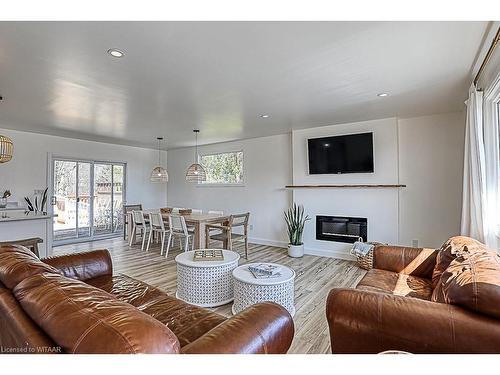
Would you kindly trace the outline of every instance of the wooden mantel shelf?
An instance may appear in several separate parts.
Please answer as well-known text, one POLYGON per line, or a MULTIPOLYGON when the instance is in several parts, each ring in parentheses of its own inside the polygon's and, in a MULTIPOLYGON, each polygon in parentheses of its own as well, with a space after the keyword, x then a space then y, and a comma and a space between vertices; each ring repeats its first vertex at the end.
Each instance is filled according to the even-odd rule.
POLYGON ((284 187, 287 188, 294 189, 301 188, 403 188, 407 185, 399 184, 336 184, 334 185, 288 185, 284 187))

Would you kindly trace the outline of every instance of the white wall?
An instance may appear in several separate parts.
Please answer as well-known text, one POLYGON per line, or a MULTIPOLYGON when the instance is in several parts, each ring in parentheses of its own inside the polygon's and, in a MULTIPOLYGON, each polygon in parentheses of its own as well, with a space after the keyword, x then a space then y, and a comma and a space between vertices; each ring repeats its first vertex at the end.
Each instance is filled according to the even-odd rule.
MULTIPOLYGON (((156 208, 166 204, 167 194, 166 184, 153 184, 149 180, 151 170, 157 163, 158 154, 156 150, 73 139, 4 129, 0 129, 0 134, 10 137, 14 144, 14 155, 11 161, 0 165, 0 191, 9 188, 14 196, 8 200, 22 201, 24 196, 32 196, 34 189, 44 189, 48 183, 47 173, 48 165, 48 156, 50 152, 56 156, 108 161, 127 162, 126 189, 126 198, 128 203, 142 203, 145 208, 156 208)), ((162 152, 162 159, 165 166, 166 160, 166 152, 162 152)))
POLYGON ((423 117, 404 119, 399 119, 400 175, 400 182, 408 186, 400 191, 400 243, 410 245, 413 239, 418 240, 420 246, 429 247, 437 247, 450 236, 459 234, 460 230, 465 123, 465 113, 452 113, 423 117))
POLYGON ((286 246, 286 237, 283 219, 283 211, 289 206, 291 193, 284 188, 291 180, 291 152, 290 135, 286 134, 211 145, 199 147, 199 154, 205 153, 244 150, 244 186, 231 186, 209 187, 190 184, 185 181, 185 171, 193 163, 194 153, 193 148, 174 149, 168 151, 168 170, 170 178, 168 189, 168 206, 188 207, 206 210, 222 210, 229 213, 251 212, 250 223, 253 227, 250 231, 251 241, 255 243, 270 244, 277 246, 286 246))
MULTIPOLYGON (((397 122, 395 118, 329 126, 293 131, 293 185, 336 184, 398 184, 398 147, 397 122), (374 152, 374 173, 364 173, 333 175, 308 175, 307 139, 312 138, 358 133, 373 132, 374 152)), ((348 252, 352 245, 336 242, 316 240, 315 223, 316 215, 363 217, 368 218, 368 240, 392 243, 398 243, 398 189, 390 188, 371 189, 363 188, 314 188, 310 189, 294 189, 293 197, 295 202, 304 205, 306 213, 313 219, 306 224, 304 232, 305 253, 350 259, 348 252)))

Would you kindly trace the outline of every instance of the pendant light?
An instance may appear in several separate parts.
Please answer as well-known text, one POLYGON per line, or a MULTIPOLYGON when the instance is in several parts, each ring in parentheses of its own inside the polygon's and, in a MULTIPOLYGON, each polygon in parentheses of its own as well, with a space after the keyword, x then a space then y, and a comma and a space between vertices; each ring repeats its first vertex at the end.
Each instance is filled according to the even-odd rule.
POLYGON ((198 154, 197 149, 197 138, 199 131, 200 130, 196 129, 192 131, 195 133, 195 140, 196 140, 194 163, 187 169, 186 176, 186 180, 187 182, 198 183, 205 182, 206 180, 206 174, 205 170, 201 164, 197 163, 198 154))
POLYGON ((163 137, 157 137, 158 143, 158 166, 157 166, 152 170, 150 178, 150 181, 154 183, 166 183, 168 180, 168 174, 166 169, 162 167, 161 166, 161 156, 160 143, 163 139, 163 137))
POLYGON ((0 163, 5 163, 11 160, 13 155, 13 144, 12 140, 8 137, 1 135, 0 136, 0 163))

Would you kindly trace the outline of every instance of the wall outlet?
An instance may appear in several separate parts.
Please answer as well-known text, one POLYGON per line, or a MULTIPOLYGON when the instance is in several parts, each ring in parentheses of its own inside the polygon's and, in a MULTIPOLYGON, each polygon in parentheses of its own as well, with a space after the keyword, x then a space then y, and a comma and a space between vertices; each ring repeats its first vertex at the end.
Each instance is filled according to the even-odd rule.
POLYGON ((252 232, 253 228, 253 224, 249 224, 249 230, 251 230, 252 232))
POLYGON ((419 243, 418 239, 413 239, 412 242, 412 247, 418 248, 419 247, 419 243))

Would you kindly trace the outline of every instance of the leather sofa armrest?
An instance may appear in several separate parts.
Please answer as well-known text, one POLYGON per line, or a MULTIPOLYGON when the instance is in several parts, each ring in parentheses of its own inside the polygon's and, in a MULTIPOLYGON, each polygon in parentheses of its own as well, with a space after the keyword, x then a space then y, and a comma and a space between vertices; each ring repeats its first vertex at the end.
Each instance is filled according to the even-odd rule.
POLYGON ((251 306, 217 326, 196 340, 181 349, 181 353, 196 354, 286 354, 291 344, 294 333, 294 325, 293 320, 288 311, 281 306, 271 302, 265 302, 251 306))
POLYGON ((328 296, 327 305, 327 316, 333 353, 378 353, 388 350, 399 350, 414 353, 500 353, 500 325, 496 319, 475 313, 457 306, 406 297, 352 289, 333 289, 328 296))
POLYGON ((84 281, 101 276, 110 276, 113 274, 112 265, 112 260, 109 251, 105 249, 101 250, 98 250, 46 258, 42 261, 60 270, 64 276, 74 279, 84 281))
POLYGON ((418 248, 384 245, 379 245, 374 248, 373 259, 373 268, 380 269, 430 279, 436 263, 437 250, 425 248, 418 248))

